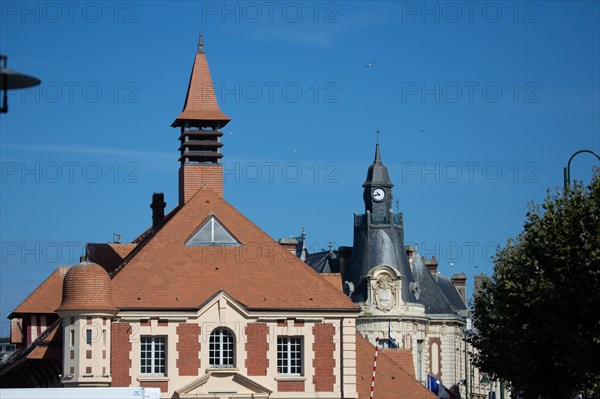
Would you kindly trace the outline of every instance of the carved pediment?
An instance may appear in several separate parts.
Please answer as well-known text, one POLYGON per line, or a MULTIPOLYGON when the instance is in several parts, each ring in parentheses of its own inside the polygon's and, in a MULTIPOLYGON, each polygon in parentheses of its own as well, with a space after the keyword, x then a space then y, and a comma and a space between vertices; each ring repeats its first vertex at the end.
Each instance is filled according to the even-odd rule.
POLYGON ((238 398, 256 398, 254 399, 268 398, 272 391, 268 389, 247 377, 232 369, 221 369, 210 371, 202 377, 198 378, 187 385, 175 391, 175 398, 185 399, 188 398, 219 398, 228 399, 233 397, 238 398))

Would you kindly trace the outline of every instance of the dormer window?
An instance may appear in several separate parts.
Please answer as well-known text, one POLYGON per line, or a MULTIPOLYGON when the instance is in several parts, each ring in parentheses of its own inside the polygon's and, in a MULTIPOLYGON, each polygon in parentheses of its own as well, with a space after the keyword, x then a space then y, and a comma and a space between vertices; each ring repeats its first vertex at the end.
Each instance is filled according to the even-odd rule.
POLYGON ((222 225, 216 217, 212 216, 207 219, 186 243, 187 246, 241 246, 240 242, 222 225))

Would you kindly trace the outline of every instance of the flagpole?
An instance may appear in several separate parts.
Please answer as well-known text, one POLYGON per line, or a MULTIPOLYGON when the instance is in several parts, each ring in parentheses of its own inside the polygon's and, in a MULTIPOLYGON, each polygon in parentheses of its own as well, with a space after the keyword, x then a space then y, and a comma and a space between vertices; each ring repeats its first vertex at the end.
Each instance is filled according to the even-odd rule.
POLYGON ((375 347, 375 351, 373 367, 372 381, 371 386, 370 395, 370 399, 373 399, 375 381, 376 369, 378 350, 378 345, 379 337, 376 338, 375 347))

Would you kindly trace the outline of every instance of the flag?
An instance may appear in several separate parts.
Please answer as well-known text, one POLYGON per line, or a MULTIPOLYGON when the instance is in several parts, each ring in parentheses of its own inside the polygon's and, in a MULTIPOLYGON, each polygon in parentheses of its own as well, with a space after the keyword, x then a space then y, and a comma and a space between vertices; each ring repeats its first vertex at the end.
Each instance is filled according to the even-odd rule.
POLYGON ((438 395, 439 391, 439 381, 434 377, 428 374, 427 377, 427 388, 432 392, 437 395, 438 395))
POLYGON ((427 383, 426 387, 433 393, 439 397, 443 399, 456 399, 456 395, 454 394, 439 381, 435 377, 428 374, 427 377, 427 383))
POLYGON ((395 340, 391 337, 391 321, 392 320, 388 319, 388 347, 391 348, 397 348, 399 347, 395 340))

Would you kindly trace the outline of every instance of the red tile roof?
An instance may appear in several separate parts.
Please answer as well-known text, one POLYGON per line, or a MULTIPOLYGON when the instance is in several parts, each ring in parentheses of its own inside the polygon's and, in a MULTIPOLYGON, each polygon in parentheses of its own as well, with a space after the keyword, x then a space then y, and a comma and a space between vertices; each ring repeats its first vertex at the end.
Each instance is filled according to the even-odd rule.
MULTIPOLYGON (((406 367, 397 364, 394 360, 398 360, 396 355, 392 352, 385 350, 380 350, 378 354, 375 385, 374 390, 374 398, 379 399, 437 399, 438 397, 418 382, 406 369, 413 369, 412 363, 406 367)), ((373 367, 374 345, 370 344, 364 337, 357 333, 356 351, 357 361, 357 390, 359 399, 367 399, 370 395, 370 391, 373 367)))
POLYGON ((321 273, 321 275, 327 282, 333 286, 338 290, 343 293, 342 287, 342 283, 341 274, 339 273, 321 273))
POLYGON ((416 378, 413 359, 412 351, 406 349, 392 348, 386 348, 381 351, 393 362, 403 369, 414 378, 416 378))
POLYGON ((91 310, 97 311, 104 310, 116 310, 112 297, 112 286, 110 277, 103 267, 93 262, 84 261, 69 269, 65 275, 63 283, 63 289, 62 302, 56 311, 91 310))
POLYGON ((56 308, 60 305, 62 297, 62 289, 64 276, 69 269, 69 267, 60 266, 30 294, 12 313, 9 318, 13 318, 20 314, 51 314, 55 313, 56 308))
POLYGON ((251 309, 307 309, 324 310, 331 309, 358 312, 358 308, 351 300, 303 262, 280 245, 218 195, 209 189, 201 188, 196 195, 174 214, 167 223, 126 261, 126 265, 113 276, 113 297, 118 308, 197 308, 221 290, 251 309), (215 216, 242 245, 238 246, 186 246, 185 244, 203 222, 211 215, 215 216))
POLYGON ((183 110, 173 123, 172 127, 183 126, 184 120, 220 121, 225 122, 221 125, 224 125, 231 119, 221 111, 217 102, 211 77, 205 53, 196 54, 183 110))

